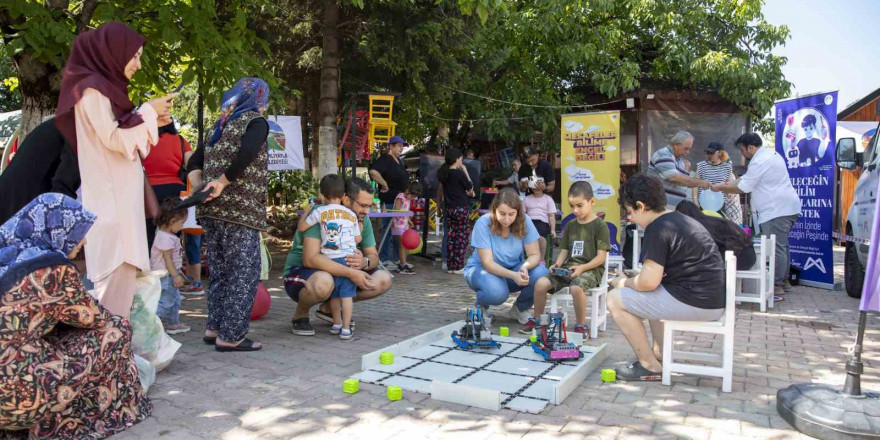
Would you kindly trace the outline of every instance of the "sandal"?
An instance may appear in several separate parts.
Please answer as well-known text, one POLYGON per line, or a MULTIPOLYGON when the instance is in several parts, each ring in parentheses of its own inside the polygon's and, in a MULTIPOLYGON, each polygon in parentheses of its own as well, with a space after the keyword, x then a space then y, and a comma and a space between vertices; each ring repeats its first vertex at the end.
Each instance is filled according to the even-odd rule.
POLYGON ((257 351, 262 349, 262 346, 254 347, 254 341, 246 338, 237 345, 235 346, 229 346, 215 345, 215 350, 219 352, 242 352, 257 351))
MULTIPOLYGON (((216 344, 217 336, 203 336, 203 342, 208 345, 214 345, 216 344)), ((209 329, 205 331, 215 331, 217 330, 213 330, 209 329)))
POLYGON ((641 365, 640 362, 637 361, 627 366, 619 368, 615 368, 617 379, 625 381, 659 381, 663 378, 661 372, 652 372, 641 365))

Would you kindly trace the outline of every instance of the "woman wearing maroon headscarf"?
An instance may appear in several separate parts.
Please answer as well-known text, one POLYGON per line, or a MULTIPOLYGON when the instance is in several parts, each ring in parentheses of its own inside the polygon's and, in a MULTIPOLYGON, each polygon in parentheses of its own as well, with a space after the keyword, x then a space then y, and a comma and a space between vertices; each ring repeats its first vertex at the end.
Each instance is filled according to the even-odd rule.
POLYGON ((82 199, 84 208, 96 214, 98 219, 87 236, 85 246, 87 274, 95 286, 95 295, 99 302, 113 313, 128 318, 136 286, 136 270, 149 270, 149 264, 145 225, 144 198, 144 175, 140 158, 147 156, 151 145, 158 141, 157 118, 168 115, 174 94, 152 100, 136 109, 128 95, 128 83, 141 66, 140 60, 145 39, 122 23, 109 23, 77 36, 64 71, 55 119, 57 127, 77 153, 82 183, 82 199))

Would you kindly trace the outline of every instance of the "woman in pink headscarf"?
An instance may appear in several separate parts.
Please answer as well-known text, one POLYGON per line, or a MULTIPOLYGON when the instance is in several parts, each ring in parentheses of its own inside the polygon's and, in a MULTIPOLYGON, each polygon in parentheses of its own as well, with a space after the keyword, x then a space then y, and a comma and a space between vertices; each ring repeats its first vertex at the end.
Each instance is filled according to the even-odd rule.
POLYGON ((145 225, 144 198, 144 176, 140 159, 148 155, 150 146, 158 141, 157 118, 168 115, 174 94, 152 100, 136 109, 128 96, 128 83, 141 66, 140 58, 146 40, 123 23, 109 23, 77 36, 64 71, 55 122, 59 130, 77 153, 82 183, 82 199, 84 208, 96 214, 98 219, 87 236, 85 247, 87 274, 95 286, 95 295, 99 302, 114 314, 128 318, 136 286, 135 281, 137 269, 148 270, 149 264, 145 225))

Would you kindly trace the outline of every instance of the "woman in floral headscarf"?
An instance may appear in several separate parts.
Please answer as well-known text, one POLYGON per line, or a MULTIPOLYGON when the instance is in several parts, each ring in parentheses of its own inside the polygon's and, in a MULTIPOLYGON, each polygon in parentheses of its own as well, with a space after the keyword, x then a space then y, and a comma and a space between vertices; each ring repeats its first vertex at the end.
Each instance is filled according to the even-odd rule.
POLYGON ((131 350, 131 328, 127 320, 111 314, 96 302, 83 287, 80 274, 70 261, 82 247, 87 233, 95 221, 95 215, 85 210, 73 199, 57 193, 47 193, 39 196, 0 227, 0 372, 0 438, 61 439, 102 439, 124 430, 148 417, 153 408, 140 385, 131 350))
POLYGON ((267 229, 266 216, 268 165, 266 142, 270 126, 263 116, 268 104, 269 86, 259 78, 243 78, 230 90, 224 93, 220 117, 208 134, 209 143, 195 152, 188 164, 189 178, 197 188, 204 179, 208 181, 204 188, 211 191, 206 203, 197 208, 197 218, 204 229, 208 261, 211 267, 207 292, 208 300, 208 313, 204 342, 215 345, 216 351, 253 351, 261 349, 262 345, 247 338, 251 310, 261 272, 260 232, 267 229))
POLYGON ((145 39, 122 23, 109 23, 77 36, 64 69, 55 121, 56 126, 77 155, 81 178, 82 200, 85 207, 99 217, 87 240, 86 257, 87 275, 95 285, 95 296, 110 312, 128 318, 136 288, 136 269, 149 270, 149 251, 147 247, 144 201, 144 176, 140 160, 149 154, 150 146, 158 141, 157 119, 168 114, 174 94, 152 100, 135 109, 128 95, 129 80, 141 67, 140 59, 145 39))

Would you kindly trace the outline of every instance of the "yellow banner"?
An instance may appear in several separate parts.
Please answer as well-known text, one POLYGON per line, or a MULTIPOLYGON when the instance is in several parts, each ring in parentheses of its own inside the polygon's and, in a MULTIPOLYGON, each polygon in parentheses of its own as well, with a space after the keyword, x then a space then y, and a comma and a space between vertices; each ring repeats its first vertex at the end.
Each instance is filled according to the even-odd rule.
POLYGON ((593 207, 596 214, 602 216, 611 229, 612 254, 619 255, 621 250, 619 233, 620 217, 620 208, 618 204, 618 191, 620 179, 620 128, 620 115, 618 111, 562 115, 561 142, 562 208, 564 221, 574 219, 568 201, 568 192, 572 183, 578 181, 588 181, 591 185, 597 201, 593 207))

